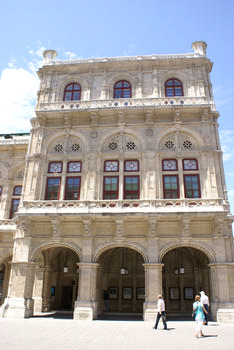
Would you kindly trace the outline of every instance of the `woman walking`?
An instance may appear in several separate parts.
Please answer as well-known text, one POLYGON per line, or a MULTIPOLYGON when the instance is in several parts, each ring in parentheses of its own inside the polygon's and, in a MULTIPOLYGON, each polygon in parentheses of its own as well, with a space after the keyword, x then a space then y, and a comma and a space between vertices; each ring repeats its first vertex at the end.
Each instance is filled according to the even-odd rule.
POLYGON ((193 312, 195 313, 196 329, 196 337, 199 338, 199 334, 201 337, 205 335, 202 333, 202 329, 203 323, 205 320, 205 315, 207 312, 204 307, 200 301, 200 295, 196 295, 195 300, 195 301, 193 304, 193 312))

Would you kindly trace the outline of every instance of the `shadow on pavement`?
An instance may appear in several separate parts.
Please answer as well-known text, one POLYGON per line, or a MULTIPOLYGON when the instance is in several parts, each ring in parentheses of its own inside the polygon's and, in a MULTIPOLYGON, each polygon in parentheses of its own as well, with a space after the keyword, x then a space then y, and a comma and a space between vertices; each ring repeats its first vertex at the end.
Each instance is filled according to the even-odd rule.
POLYGON ((37 318, 54 319, 73 319, 73 311, 52 311, 50 312, 42 313, 34 315, 32 318, 37 318))

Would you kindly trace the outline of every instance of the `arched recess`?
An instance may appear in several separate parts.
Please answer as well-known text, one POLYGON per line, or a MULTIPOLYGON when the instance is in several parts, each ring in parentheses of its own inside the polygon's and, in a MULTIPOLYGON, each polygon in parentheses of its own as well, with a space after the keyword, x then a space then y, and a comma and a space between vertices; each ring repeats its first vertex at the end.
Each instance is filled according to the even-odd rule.
POLYGON ((189 247, 202 251, 208 257, 209 261, 209 263, 215 263, 215 254, 212 248, 211 247, 204 244, 192 242, 188 242, 184 243, 182 242, 180 243, 171 243, 161 248, 159 255, 159 262, 162 263, 163 257, 170 251, 177 248, 184 247, 189 247))
POLYGON ((114 86, 118 81, 122 81, 123 80, 128 81, 131 85, 132 95, 132 99, 135 95, 135 87, 137 83, 137 79, 132 76, 133 75, 127 74, 117 74, 109 80, 109 88, 108 92, 109 94, 109 98, 112 99, 113 97, 113 92, 114 86))
POLYGON ((11 267, 12 255, 8 253, 2 255, 0 259, 0 307, 4 302, 5 298, 7 297, 9 285, 10 273, 11 267))
MULTIPOLYGON (((179 135, 183 135, 185 136, 187 135, 192 138, 191 139, 195 141, 196 144, 198 149, 202 149, 204 146, 204 141, 200 134, 195 130, 185 127, 181 126, 180 128, 179 135)), ((172 128, 166 128, 165 130, 158 134, 158 136, 156 139, 155 147, 156 151, 160 151, 159 150, 161 143, 166 136, 171 134, 175 134, 179 132, 178 131, 175 127, 170 127, 172 128)), ((181 145, 177 145, 177 147, 180 146, 181 148, 181 145)))
POLYGON ((87 84, 86 80, 82 79, 71 79, 70 77, 62 81, 62 82, 59 87, 58 100, 59 101, 63 101, 64 91, 67 85, 74 83, 76 83, 80 85, 81 87, 81 96, 80 100, 83 100, 84 95, 84 91, 88 88, 88 84, 87 84))
MULTIPOLYGON (((57 132, 59 133, 55 133, 47 138, 44 142, 42 148, 41 153, 45 155, 49 152, 48 151, 53 144, 57 141, 59 141, 62 139, 66 140, 64 139, 68 136, 63 132, 57 132)), ((76 139, 81 142, 82 146, 83 152, 89 152, 89 144, 88 140, 82 133, 78 132, 70 132, 69 134, 69 138, 73 138, 76 139)))
POLYGON ((181 315, 188 314, 190 317, 192 304, 194 300, 195 295, 199 293, 201 290, 205 291, 208 296, 211 297, 211 289, 209 263, 214 261, 214 257, 213 252, 209 250, 207 246, 196 244, 189 244, 185 243, 183 244, 169 245, 161 250, 159 258, 161 263, 163 264, 162 277, 163 294, 166 301, 167 312, 181 315))
POLYGON ((34 249, 31 255, 31 259, 34 263, 35 269, 34 268, 35 274, 33 289, 34 313, 55 310, 65 310, 70 311, 74 310, 74 304, 77 299, 79 280, 79 275, 78 264, 81 260, 81 250, 74 244, 59 242, 50 242, 48 243, 42 244, 34 249))
POLYGON ((76 253, 80 261, 82 256, 81 250, 78 246, 73 243, 59 242, 45 242, 47 243, 43 243, 33 249, 30 256, 30 261, 33 262, 34 262, 38 254, 44 250, 51 248, 60 247, 62 247, 70 249, 76 253))
MULTIPOLYGON (((101 151, 105 146, 109 139, 110 140, 116 137, 129 138, 130 141, 131 137, 134 143, 134 139, 135 140, 137 144, 136 151, 143 151, 143 153, 146 149, 146 143, 144 139, 142 138, 141 134, 134 130, 130 128, 126 128, 125 127, 123 135, 122 133, 119 129, 119 131, 115 129, 114 131, 112 130, 109 131, 100 137, 98 147, 98 151, 101 152, 101 151)), ((123 145, 120 146, 123 147, 123 145)))
POLYGON ((143 311, 143 306, 145 294, 145 278, 144 263, 148 261, 146 253, 143 248, 136 245, 123 242, 119 244, 106 244, 98 248, 94 255, 94 261, 99 264, 97 275, 96 293, 97 297, 98 313, 104 317, 110 312, 118 313, 125 317, 127 313, 138 313, 140 318, 142 317, 143 311))
POLYGON ((134 243, 123 242, 119 243, 112 242, 110 243, 106 243, 96 248, 95 252, 94 253, 93 262, 95 262, 96 263, 100 256, 102 254, 106 251, 113 248, 123 247, 131 249, 137 251, 143 257, 144 261, 144 263, 148 263, 148 256, 146 251, 145 248, 144 248, 138 244, 134 243))

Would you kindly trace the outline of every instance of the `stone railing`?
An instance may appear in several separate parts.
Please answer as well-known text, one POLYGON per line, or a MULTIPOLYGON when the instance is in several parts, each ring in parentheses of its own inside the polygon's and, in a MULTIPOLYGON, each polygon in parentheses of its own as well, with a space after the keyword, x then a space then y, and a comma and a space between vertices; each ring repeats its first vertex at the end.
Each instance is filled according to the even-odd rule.
POLYGON ((24 138, 10 139, 0 139, 0 145, 22 145, 26 144, 25 145, 29 144, 29 136, 24 138))
POLYGON ((169 200, 162 199, 158 200, 105 200, 83 201, 57 201, 55 200, 51 201, 47 200, 29 201, 23 201, 22 205, 18 213, 27 214, 62 214, 71 213, 78 214, 89 214, 108 213, 112 214, 117 213, 167 213, 190 212, 222 212, 229 209, 228 202, 221 199, 177 199, 169 200))
POLYGON ((210 104, 212 107, 214 103, 205 97, 187 97, 181 96, 183 97, 161 98, 147 98, 115 99, 101 100, 65 101, 61 101, 50 103, 39 103, 36 109, 38 111, 49 111, 80 110, 94 109, 115 108, 150 107, 161 107, 189 105, 201 105, 210 104))
POLYGON ((12 231, 16 230, 16 224, 14 220, 8 219, 3 219, 1 220, 0 218, 0 231, 5 231, 14 230, 12 231))

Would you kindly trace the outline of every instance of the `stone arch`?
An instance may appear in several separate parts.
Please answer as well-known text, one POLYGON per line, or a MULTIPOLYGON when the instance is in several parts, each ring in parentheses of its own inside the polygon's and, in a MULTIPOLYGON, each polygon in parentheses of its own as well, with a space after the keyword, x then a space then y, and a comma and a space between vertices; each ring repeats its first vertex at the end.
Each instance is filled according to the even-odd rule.
POLYGON ((82 258, 82 253, 80 248, 75 244, 74 243, 60 242, 56 242, 50 241, 52 242, 43 243, 33 249, 30 256, 30 260, 31 262, 35 262, 36 259, 38 254, 43 250, 45 250, 51 248, 61 247, 62 248, 66 248, 70 249, 76 253, 79 259, 80 262, 82 258))
MULTIPOLYGON (((182 134, 184 134, 183 133, 188 135, 193 139, 194 139, 197 144, 198 146, 199 144, 200 149, 204 147, 204 141, 203 139, 197 131, 186 127, 181 126, 179 133, 182 134)), ((157 151, 159 151, 160 145, 164 137, 173 133, 175 133, 178 131, 175 127, 171 127, 166 129, 160 133, 159 133, 157 138, 156 139, 156 143, 155 147, 157 151)))
MULTIPOLYGON (((125 128, 123 134, 128 136, 132 136, 134 138, 139 142, 139 146, 141 151, 145 151, 146 149, 146 143, 144 139, 142 138, 141 134, 134 130, 129 128, 125 128)), ((116 136, 117 136, 123 131, 117 130, 119 131, 114 130, 110 130, 100 137, 98 147, 99 147, 98 151, 101 152, 101 151, 104 146, 105 142, 107 142, 109 138, 116 136)))
POLYGON ((215 254, 212 248, 204 244, 192 242, 182 242, 178 243, 170 243, 168 244, 162 248, 161 249, 159 253, 159 262, 162 263, 164 256, 170 251, 174 249, 184 247, 188 247, 196 249, 202 252, 208 257, 209 261, 209 263, 214 263, 215 261, 215 254))
MULTIPOLYGON (((173 72, 168 72, 164 74, 160 77, 160 81, 162 88, 162 97, 163 97, 167 98, 165 94, 165 84, 167 80, 175 78, 176 79, 180 80, 182 84, 183 88, 184 96, 188 95, 187 92, 187 79, 185 74, 181 74, 176 71, 171 71, 173 72)), ((173 97, 170 98, 173 99, 173 97)))
POLYGON ((116 74, 110 79, 109 84, 109 96, 112 100, 113 96, 113 91, 115 83, 121 80, 126 80, 131 84, 132 94, 132 99, 135 95, 135 92, 136 88, 135 88, 137 81, 132 75, 126 73, 124 74, 116 74))
MULTIPOLYGON (((50 136, 48 138, 44 143, 42 149, 42 154, 48 154, 48 151, 52 144, 55 142, 65 138, 66 136, 67 135, 63 132, 59 132, 61 133, 57 133, 50 136)), ((90 150, 84 148, 84 145, 89 145, 89 143, 87 139, 84 135, 79 132, 75 131, 77 132, 70 132, 69 134, 69 138, 73 137, 82 143, 82 149, 88 152, 90 150)))
MULTIPOLYGON (((67 78, 61 82, 59 87, 58 90, 58 101, 63 101, 63 97, 65 88, 66 86, 72 83, 76 83, 80 85, 81 87, 81 99, 79 100, 83 100, 84 95, 84 91, 88 88, 88 85, 85 79, 81 79, 83 78, 79 76, 79 78, 75 78, 71 79, 70 77, 67 78)), ((66 101, 69 102, 73 102, 71 101, 66 101)))
POLYGON ((113 242, 111 243, 106 243, 96 248, 95 253, 94 251, 93 262, 95 262, 96 263, 101 255, 103 253, 110 249, 115 248, 123 247, 124 248, 128 248, 138 252, 143 258, 144 259, 144 263, 148 263, 148 255, 145 249, 146 248, 144 248, 138 244, 134 243, 123 242, 117 243, 118 242, 113 242))
POLYGON ((0 179, 3 180, 8 178, 9 166, 6 165, 8 164, 4 164, 6 163, 0 160, 0 179))
MULTIPOLYGON (((22 170, 24 175, 25 163, 24 161, 20 161, 15 164, 17 165, 14 165, 11 169, 10 167, 9 176, 8 174, 9 178, 11 178, 17 180, 17 177, 16 177, 19 172, 20 171, 22 170)), ((19 178, 22 180, 23 178, 24 177, 19 178)))

